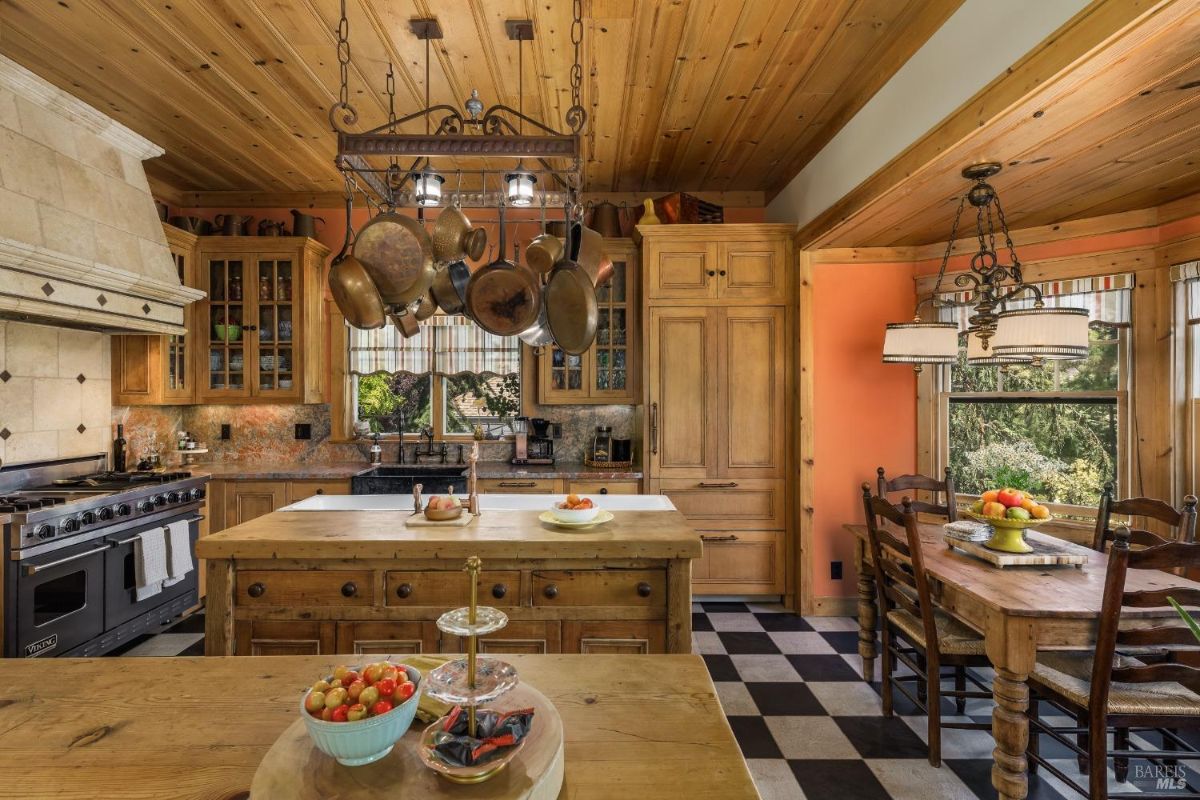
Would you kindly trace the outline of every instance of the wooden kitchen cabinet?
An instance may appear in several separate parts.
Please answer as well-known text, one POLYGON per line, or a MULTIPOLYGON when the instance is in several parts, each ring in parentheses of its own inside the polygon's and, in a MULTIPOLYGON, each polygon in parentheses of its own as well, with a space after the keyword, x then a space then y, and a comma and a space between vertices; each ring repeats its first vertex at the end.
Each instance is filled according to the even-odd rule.
POLYGON ((568 480, 567 493, 582 495, 604 495, 608 494, 621 495, 631 495, 640 493, 640 481, 636 480, 568 480))
POLYGON ((611 281, 597 289, 598 317, 597 335, 593 345, 581 355, 569 355, 551 344, 538 356, 538 401, 545 405, 568 404, 636 404, 640 397, 641 355, 641 317, 639 256, 636 246, 630 239, 605 239, 605 252, 613 260, 614 272, 611 281))
POLYGON ((323 655, 335 653, 336 631, 335 623, 330 621, 281 620, 255 619, 237 621, 235 627, 236 651, 238 655, 264 656, 269 655, 323 655))
MULTIPOLYGON (((541 654, 561 652, 561 623, 557 621, 523 620, 511 620, 504 629, 478 638, 478 652, 484 654, 541 654)), ((466 652, 467 642, 459 637, 447 636, 442 644, 447 652, 466 652)))
POLYGON ((618 654, 660 654, 665 652, 665 637, 663 623, 646 621, 589 621, 567 620, 562 623, 562 643, 564 652, 572 653, 609 655, 618 654))
POLYGON ((319 359, 323 348, 323 269, 329 250, 314 239, 286 237, 271 238, 214 236, 200 239, 198 263, 200 286, 208 295, 199 305, 196 324, 200 402, 266 402, 315 403, 324 400, 324 378, 319 359))
POLYGON ((233 480, 226 481, 223 494, 224 516, 224 527, 229 528, 270 513, 287 504, 287 481, 247 481, 233 480))
POLYGON ((481 478, 477 480, 477 490, 481 493, 536 494, 558 494, 563 492, 563 480, 556 478, 515 478, 499 478, 485 479, 481 478))
MULTIPOLYGON (((196 399, 194 350, 196 341, 197 303, 184 308, 183 321, 188 333, 165 335, 113 335, 112 340, 112 400, 115 405, 173 405, 194 403, 196 399)), ((196 258, 198 237, 165 223, 162 227, 181 282, 184 286, 197 287, 196 258)))
POLYGON ((442 635, 434 622, 410 621, 356 621, 337 623, 336 632, 337 652, 351 654, 404 654, 411 655, 440 652, 439 639, 442 635))
POLYGON ((289 504, 317 495, 347 495, 351 493, 350 481, 346 480, 293 480, 288 482, 287 496, 289 504))
POLYGON ((692 580, 696 594, 787 594, 791 497, 788 443, 793 435, 788 400, 792 386, 789 293, 792 231, 789 225, 666 225, 641 228, 645 326, 644 415, 647 492, 666 494, 694 526, 705 532, 705 555, 693 565, 692 580))

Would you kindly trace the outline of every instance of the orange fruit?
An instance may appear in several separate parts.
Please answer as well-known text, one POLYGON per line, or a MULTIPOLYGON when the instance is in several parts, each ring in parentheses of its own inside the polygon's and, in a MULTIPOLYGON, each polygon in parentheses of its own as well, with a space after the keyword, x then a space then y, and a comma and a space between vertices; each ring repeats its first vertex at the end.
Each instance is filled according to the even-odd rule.
POLYGON ((1027 495, 1025 495, 1020 504, 1020 507, 1028 511, 1032 512, 1033 508, 1039 505, 1035 500, 1027 495))
POLYGON ((1049 519, 1051 515, 1049 510, 1046 506, 1040 505, 1035 505, 1033 508, 1029 509, 1030 515, 1035 519, 1049 519))
POLYGON ((981 496, 981 498, 985 504, 987 503, 996 502, 999 495, 999 490, 990 490, 984 492, 981 496))

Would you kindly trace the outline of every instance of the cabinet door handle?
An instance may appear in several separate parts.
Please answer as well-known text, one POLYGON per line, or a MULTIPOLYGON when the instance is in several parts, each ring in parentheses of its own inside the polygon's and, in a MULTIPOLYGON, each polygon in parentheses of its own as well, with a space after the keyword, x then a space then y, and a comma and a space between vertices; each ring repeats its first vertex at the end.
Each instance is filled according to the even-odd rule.
POLYGON ((707 482, 700 482, 698 485, 699 488, 736 488, 739 484, 736 482, 723 482, 719 483, 707 482))
POLYGON ((718 274, 721 276, 725 276, 727 275, 727 271, 725 270, 720 270, 718 274))
POLYGON ((646 598, 650 596, 652 592, 652 588, 649 582, 638 582, 636 589, 638 595, 643 598, 646 598))
POLYGON ((543 595, 548 599, 553 599, 558 596, 559 590, 555 584, 548 584, 543 591, 543 595))
POLYGON ((716 271, 714 270, 708 270, 707 273, 708 276, 711 277, 716 275, 716 271))
POLYGON ((536 486, 535 481, 519 482, 510 482, 502 481, 498 483, 498 487, 509 488, 531 488, 536 486))
POLYGON ((502 583, 498 583, 493 586, 491 591, 492 595, 495 599, 501 599, 505 597, 507 593, 507 586, 502 583))
POLYGON ((354 597, 357 593, 357 585, 351 581, 344 584, 341 588, 341 593, 344 597, 349 598, 354 597))
POLYGON ((248 331, 257 331, 258 328, 257 325, 247 325, 245 326, 244 326, 243 330, 248 331))
POLYGON ((734 542, 740 540, 737 535, 729 534, 731 535, 717 536, 707 536, 701 535, 702 542, 734 542))
POLYGON ((266 588, 264 584, 260 582, 255 582, 250 585, 247 590, 248 595, 253 598, 258 598, 263 596, 266 588))
POLYGON ((654 401, 651 405, 650 420, 650 430, 652 454, 658 455, 658 438, 659 416, 658 403, 654 401))
POLYGON ((397 587, 396 592, 397 596, 403 599, 408 598, 412 593, 412 587, 410 583, 402 583, 397 587))

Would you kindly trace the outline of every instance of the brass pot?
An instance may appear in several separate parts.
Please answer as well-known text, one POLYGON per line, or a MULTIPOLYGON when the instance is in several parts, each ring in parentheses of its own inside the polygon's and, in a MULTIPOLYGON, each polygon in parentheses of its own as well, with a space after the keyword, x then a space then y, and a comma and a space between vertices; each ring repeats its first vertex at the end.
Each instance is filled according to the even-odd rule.
POLYGON ((340 260, 335 261, 330 270, 329 281, 332 296, 339 309, 352 326, 362 329, 375 329, 384 327, 387 321, 384 305, 372 278, 359 261, 352 256, 348 256, 340 260))
POLYGON ((606 283, 611 279, 613 272, 613 265, 604 252, 603 237, 596 231, 588 227, 581 227, 580 232, 580 244, 576 261, 592 282, 593 287, 598 288, 606 283))
POLYGON ((437 272, 430 289, 431 294, 439 307, 448 315, 462 314, 465 306, 466 292, 471 273, 467 264, 463 261, 459 260, 441 267, 437 272))
POLYGON ((438 305, 432 296, 432 287, 431 291, 425 295, 419 300, 416 308, 412 314, 419 323, 433 316, 438 309, 438 305))
POLYGON ((555 236, 548 233, 542 233, 534 238, 526 248, 525 259, 530 268, 540 274, 548 274, 556 263, 564 256, 564 246, 562 240, 555 236))
POLYGON ((432 240, 434 259, 441 263, 448 263, 468 258, 476 261, 481 257, 486 246, 486 231, 481 228, 473 228, 469 220, 461 209, 455 204, 441 212, 434 225, 432 240))
POLYGON ((434 263, 430 239, 420 222, 413 218, 392 212, 383 212, 366 224, 355 239, 353 253, 371 275, 385 304, 395 306, 406 306, 419 298, 428 291, 434 276, 434 263))

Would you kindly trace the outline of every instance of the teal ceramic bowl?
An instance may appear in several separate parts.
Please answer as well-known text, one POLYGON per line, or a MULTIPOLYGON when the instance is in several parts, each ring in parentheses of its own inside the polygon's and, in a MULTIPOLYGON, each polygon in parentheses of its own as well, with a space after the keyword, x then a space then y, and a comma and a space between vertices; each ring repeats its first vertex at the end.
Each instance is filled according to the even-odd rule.
POLYGON ((372 763, 388 755, 397 741, 403 737, 415 717, 422 690, 421 673, 409 665, 407 672, 409 680, 416 684, 416 690, 411 698, 384 715, 354 722, 336 723, 323 721, 314 717, 305 710, 304 703, 311 689, 305 692, 301 699, 299 709, 309 734, 317 748, 346 766, 359 766, 372 763))

